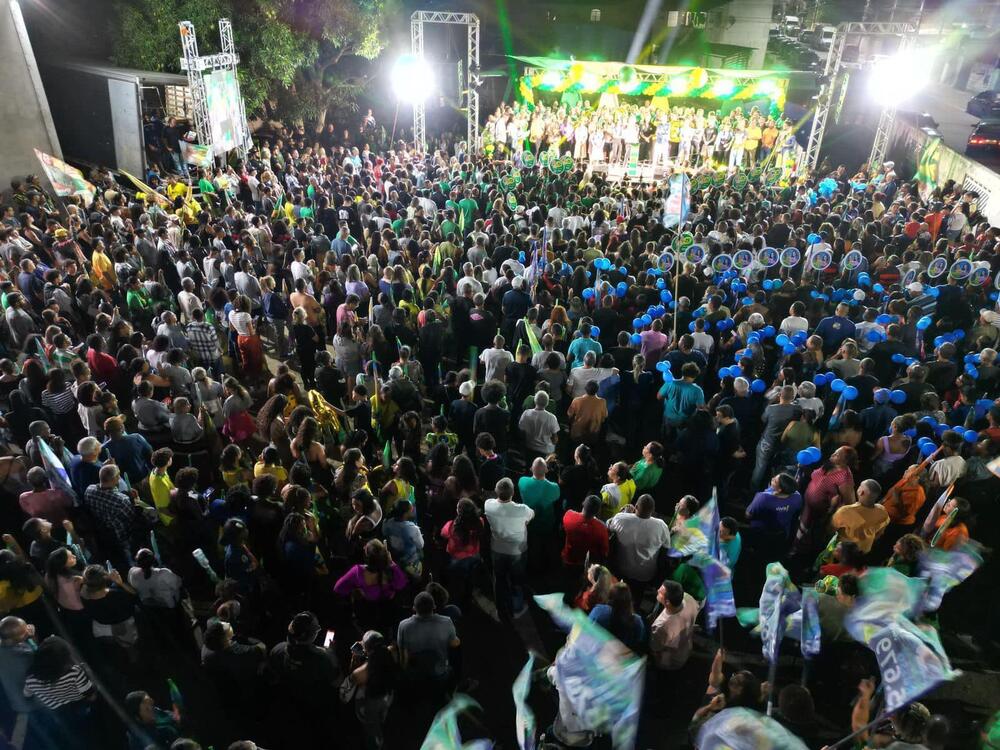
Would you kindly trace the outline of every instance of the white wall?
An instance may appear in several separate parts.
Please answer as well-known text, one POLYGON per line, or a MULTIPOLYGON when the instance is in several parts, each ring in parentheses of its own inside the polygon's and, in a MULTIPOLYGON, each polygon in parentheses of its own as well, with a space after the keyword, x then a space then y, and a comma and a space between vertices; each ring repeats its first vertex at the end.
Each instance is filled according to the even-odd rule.
POLYGON ((748 63, 749 69, 763 69, 764 60, 772 14, 773 0, 734 0, 710 11, 704 34, 706 40, 710 42, 742 46, 754 48, 748 63))
POLYGON ((34 55, 24 26, 20 7, 15 0, 0 0, 0 68, 3 72, 3 82, 0 94, 0 191, 6 189, 13 177, 31 173, 42 175, 41 166, 33 153, 35 148, 58 157, 62 155, 36 65, 34 55))

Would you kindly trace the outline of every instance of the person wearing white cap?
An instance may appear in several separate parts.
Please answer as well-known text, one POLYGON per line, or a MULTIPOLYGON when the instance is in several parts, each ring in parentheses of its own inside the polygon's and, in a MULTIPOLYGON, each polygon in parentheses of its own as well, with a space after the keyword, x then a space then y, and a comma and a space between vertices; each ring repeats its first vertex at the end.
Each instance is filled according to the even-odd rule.
POLYGON ((449 411, 449 420, 458 438, 458 452, 464 448, 469 454, 473 454, 475 437, 474 423, 477 407, 474 401, 475 385, 472 381, 465 381, 459 387, 460 399, 452 401, 449 411))

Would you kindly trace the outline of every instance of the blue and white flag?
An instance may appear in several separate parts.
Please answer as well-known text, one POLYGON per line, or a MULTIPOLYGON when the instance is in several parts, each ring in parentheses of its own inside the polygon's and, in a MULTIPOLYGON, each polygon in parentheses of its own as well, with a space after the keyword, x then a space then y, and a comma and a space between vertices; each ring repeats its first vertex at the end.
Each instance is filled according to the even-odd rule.
POLYGON ((561 593, 533 597, 539 606, 546 610, 561 627, 570 630, 566 643, 556 656, 554 667, 554 681, 561 697, 572 709, 582 731, 611 735, 613 747, 617 750, 634 748, 644 677, 645 661, 596 623, 591 621, 579 610, 571 610, 563 604, 561 593))
POLYGON ((39 451, 44 468, 51 487, 65 491, 72 499, 77 497, 66 469, 61 461, 43 438, 35 437, 34 440, 39 451))
POLYGON ((732 586, 731 571, 717 559, 705 553, 697 553, 690 559, 690 565, 700 571, 704 582, 706 593, 705 603, 707 615, 707 622, 709 630, 714 629, 719 618, 736 616, 736 610, 732 586))
POLYGON ((780 643, 784 635, 788 615, 799 608, 801 597, 797 589, 791 581, 787 571, 779 562, 768 564, 766 581, 762 590, 759 605, 759 626, 762 643, 762 655, 770 663, 776 663, 780 647, 780 643))
POLYGON ((859 578, 859 595, 854 605, 845 616, 844 623, 846 629, 855 640, 868 645, 876 633, 888 625, 901 619, 909 620, 916 615, 926 584, 923 580, 908 577, 893 569, 878 567, 868 569, 864 576, 859 578))
POLYGON ((747 708, 728 708, 719 712, 705 722, 699 730, 695 746, 699 750, 807 750, 806 744, 774 719, 747 708))
POLYGON ((902 624, 892 622, 874 634, 869 644, 877 659, 882 677, 882 686, 885 699, 885 711, 890 713, 921 697, 941 683, 956 678, 960 673, 951 669, 948 659, 935 634, 927 633, 907 621, 902 624))
POLYGON ((671 176, 669 183, 670 194, 664 203, 662 218, 662 224, 666 227, 682 227, 690 208, 690 179, 686 174, 678 173, 671 176))
POLYGON ((821 631, 819 613, 819 595, 814 588, 804 588, 802 592, 800 649, 803 656, 807 658, 812 658, 818 655, 821 649, 821 631))
POLYGON ((476 740, 464 745, 460 736, 457 719, 459 714, 471 708, 479 708, 479 704, 467 695, 458 694, 435 717, 421 746, 420 750, 488 750, 493 744, 488 740, 476 740))
POLYGON ((515 710, 515 732, 521 750, 534 750, 535 746, 536 720, 534 714, 528 703, 528 698, 530 691, 532 669, 534 664, 534 654, 529 654, 527 661, 515 680, 512 687, 512 693, 515 710))
POLYGON ((952 550, 933 548, 928 549, 920 555, 918 563, 918 575, 928 582, 918 607, 921 613, 932 612, 940 607, 944 596, 949 590, 969 577, 983 562, 979 547, 972 541, 952 550))
POLYGON ((709 501, 699 509, 696 516, 699 528, 708 541, 708 552, 713 558, 720 559, 719 531, 720 517, 716 493, 717 489, 713 488, 713 494, 709 501))

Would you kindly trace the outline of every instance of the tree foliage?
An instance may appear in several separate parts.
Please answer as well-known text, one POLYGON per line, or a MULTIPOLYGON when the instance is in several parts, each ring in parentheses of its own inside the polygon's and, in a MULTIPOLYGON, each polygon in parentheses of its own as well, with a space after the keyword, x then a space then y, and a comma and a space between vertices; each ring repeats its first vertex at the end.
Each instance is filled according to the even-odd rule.
POLYGON ((248 114, 321 124, 329 106, 351 106, 368 79, 345 74, 342 63, 348 55, 372 59, 382 52, 385 20, 395 7, 396 0, 120 0, 113 35, 115 64, 152 70, 179 72, 181 50, 177 22, 190 20, 199 34, 199 51, 204 55, 218 51, 217 21, 222 17, 232 18, 236 48, 240 56, 240 83, 248 114))

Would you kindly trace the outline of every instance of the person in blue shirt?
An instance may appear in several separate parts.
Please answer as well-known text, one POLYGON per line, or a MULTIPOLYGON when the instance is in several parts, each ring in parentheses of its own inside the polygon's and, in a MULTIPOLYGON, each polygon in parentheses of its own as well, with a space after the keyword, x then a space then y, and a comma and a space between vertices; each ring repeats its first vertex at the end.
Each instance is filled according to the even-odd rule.
POLYGON ((603 353, 602 345, 596 340, 592 339, 592 326, 588 323, 583 323, 580 327, 580 336, 572 341, 568 348, 567 357, 571 364, 571 369, 582 366, 584 357, 588 351, 593 351, 597 357, 603 353))
POLYGON ((782 534, 786 540, 790 541, 796 528, 797 520, 803 506, 802 496, 797 490, 797 481, 790 475, 783 472, 772 477, 768 488, 756 494, 745 512, 751 523, 751 530, 767 534, 782 534))
POLYGON ((705 403, 704 394, 701 387, 695 383, 701 372, 698 366, 692 362, 687 362, 681 368, 681 378, 665 382, 657 394, 657 399, 664 402, 664 413, 663 418, 665 426, 669 429, 675 429, 683 424, 694 413, 697 408, 705 403))
POLYGON ((598 624, 632 650, 638 653, 643 647, 646 641, 646 626, 641 616, 635 613, 630 589, 625 582, 614 583, 609 591, 607 604, 599 604, 592 609, 588 618, 598 624))
POLYGON ((830 354, 838 350, 843 341, 849 338, 854 338, 856 333, 856 325, 848 317, 850 309, 846 303, 841 303, 836 306, 835 314, 822 319, 816 327, 815 334, 822 337, 824 353, 830 354))
POLYGON ((737 527, 737 521, 731 517, 724 517, 720 519, 719 534, 720 560, 733 572, 741 553, 742 545, 742 539, 737 527))

